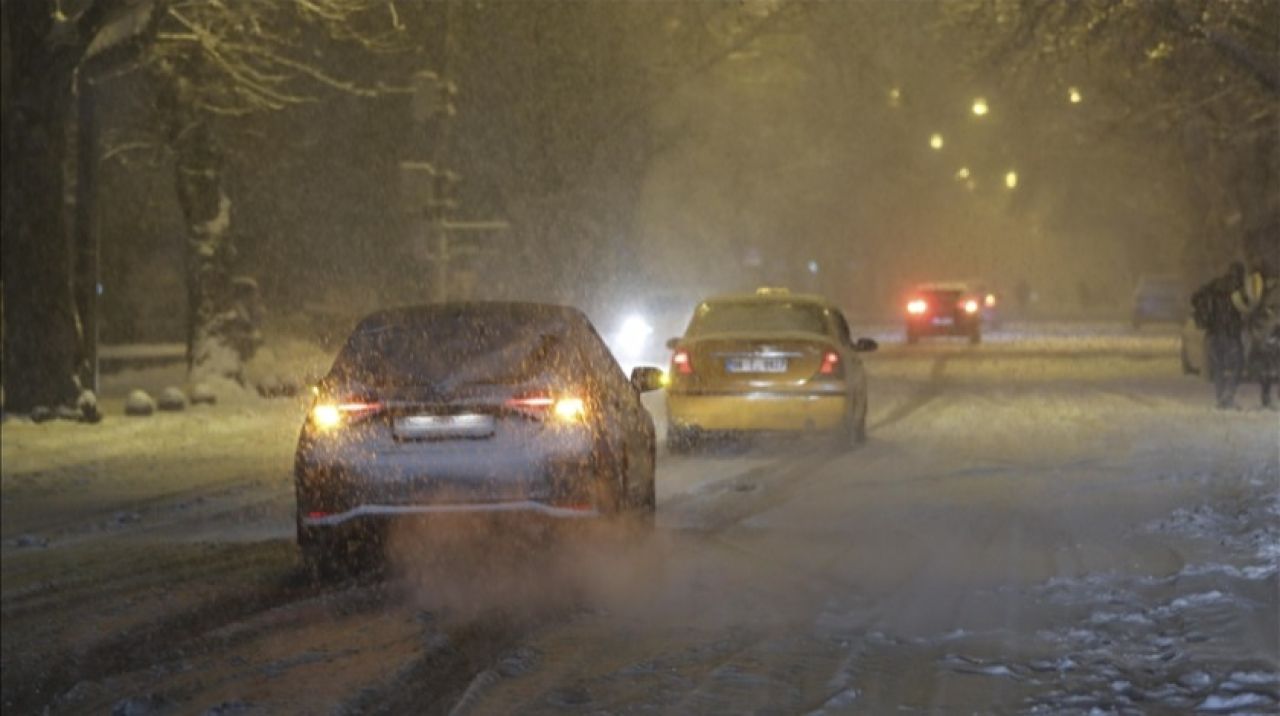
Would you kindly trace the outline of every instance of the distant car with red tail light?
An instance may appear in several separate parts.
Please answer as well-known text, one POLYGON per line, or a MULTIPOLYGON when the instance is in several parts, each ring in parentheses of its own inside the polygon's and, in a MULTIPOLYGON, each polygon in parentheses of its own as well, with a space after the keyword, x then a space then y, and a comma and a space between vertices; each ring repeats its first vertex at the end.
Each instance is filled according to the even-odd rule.
POLYGON ((640 392, 661 388, 662 370, 642 367, 626 377, 586 317, 576 309, 540 303, 438 303, 375 313, 359 323, 316 390, 316 398, 302 428, 296 452, 297 537, 305 562, 316 571, 329 571, 347 551, 348 544, 393 519, 452 514, 525 514, 557 519, 609 517, 631 512, 650 525, 655 508, 654 422, 640 402, 640 392))
POLYGON ((854 340, 842 311, 823 298, 810 295, 794 295, 782 289, 762 289, 753 294, 719 296, 699 303, 683 335, 668 342, 673 352, 667 379, 667 448, 675 453, 689 450, 710 435, 719 433, 820 432, 835 435, 843 444, 861 443, 866 437, 867 379, 859 354, 876 350, 876 342, 866 338, 854 340))
POLYGON ((906 341, 910 344, 917 343, 921 337, 934 336, 963 336, 968 338, 970 343, 978 344, 981 340, 984 312, 989 295, 993 310, 998 297, 993 294, 986 294, 966 283, 949 282, 945 283, 928 283, 917 285, 910 294, 904 306, 906 341))

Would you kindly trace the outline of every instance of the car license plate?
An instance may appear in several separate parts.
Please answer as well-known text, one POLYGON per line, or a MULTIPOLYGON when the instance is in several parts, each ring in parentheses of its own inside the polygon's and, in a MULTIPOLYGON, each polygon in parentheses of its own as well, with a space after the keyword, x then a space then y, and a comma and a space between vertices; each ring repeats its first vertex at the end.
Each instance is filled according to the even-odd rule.
POLYGON ((937 316, 932 319, 933 325, 952 325, 954 321, 953 317, 947 316, 937 316))
POLYGON ((405 415, 396 419, 393 424, 395 438, 408 440, 421 439, 482 438, 491 436, 494 432, 494 416, 478 414, 429 415, 405 415))
POLYGON ((787 359, 778 357, 740 357, 726 359, 726 371, 732 373, 784 373, 787 369, 787 359))

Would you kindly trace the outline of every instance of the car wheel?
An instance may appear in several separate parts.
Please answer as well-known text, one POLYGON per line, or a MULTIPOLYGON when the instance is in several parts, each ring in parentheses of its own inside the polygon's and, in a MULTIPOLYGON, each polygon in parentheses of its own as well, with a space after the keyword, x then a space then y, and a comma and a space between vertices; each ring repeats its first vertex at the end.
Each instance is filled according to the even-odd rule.
POLYGON ((300 527, 298 529, 298 542, 303 570, 309 579, 316 582, 332 581, 345 575, 348 570, 347 545, 328 530, 321 528, 300 527))

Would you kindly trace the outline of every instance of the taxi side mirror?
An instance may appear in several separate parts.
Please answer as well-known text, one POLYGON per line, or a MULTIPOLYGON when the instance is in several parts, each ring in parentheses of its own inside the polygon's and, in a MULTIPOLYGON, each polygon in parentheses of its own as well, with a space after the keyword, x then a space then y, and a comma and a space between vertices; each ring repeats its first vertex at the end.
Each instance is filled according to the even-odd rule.
POLYGON ((878 343, 872 339, 863 337, 856 340, 853 345, 854 351, 862 353, 875 352, 878 348, 878 343))

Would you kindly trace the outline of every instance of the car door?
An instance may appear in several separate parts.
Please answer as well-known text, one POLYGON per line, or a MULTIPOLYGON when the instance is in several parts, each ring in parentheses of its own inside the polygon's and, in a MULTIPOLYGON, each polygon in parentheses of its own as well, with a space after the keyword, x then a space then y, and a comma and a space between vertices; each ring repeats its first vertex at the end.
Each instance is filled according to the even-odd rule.
POLYGON ((854 347, 851 330, 846 319, 840 310, 833 308, 830 313, 840 351, 841 359, 848 370, 846 381, 850 396, 859 410, 866 400, 865 375, 861 359, 854 347))

